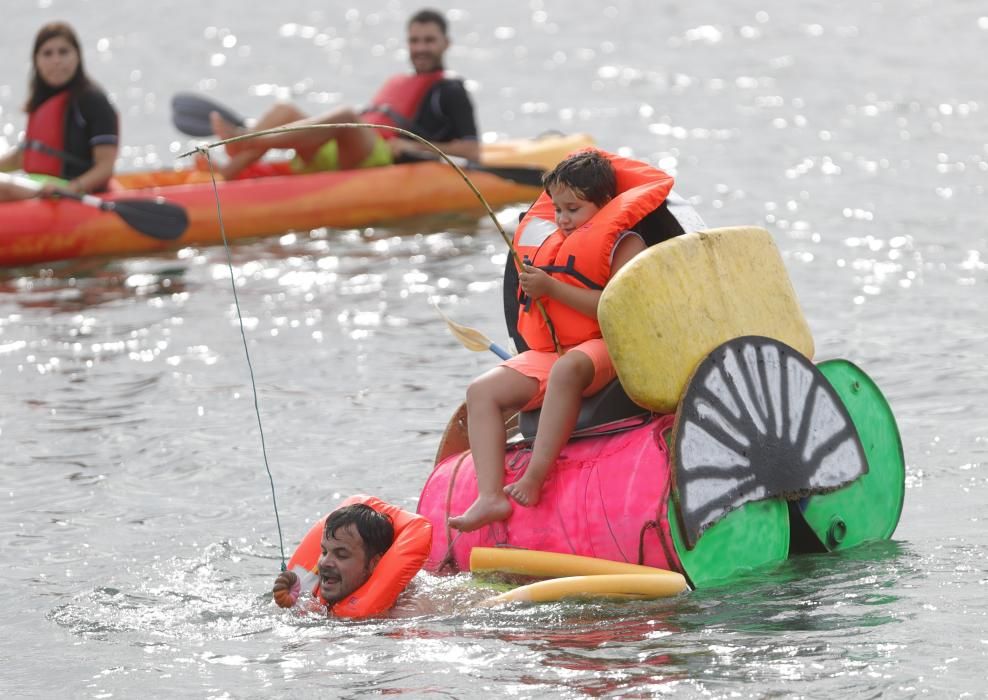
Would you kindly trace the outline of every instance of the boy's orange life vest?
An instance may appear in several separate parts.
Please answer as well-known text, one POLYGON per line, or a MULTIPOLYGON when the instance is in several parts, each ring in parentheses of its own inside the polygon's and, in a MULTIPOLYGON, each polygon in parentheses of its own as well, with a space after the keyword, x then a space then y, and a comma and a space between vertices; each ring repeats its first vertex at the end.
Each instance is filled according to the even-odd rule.
MULTIPOLYGON (((588 289, 602 289, 610 277, 613 248, 621 234, 634 226, 643 218, 662 204, 673 186, 673 178, 666 173, 642 162, 600 151, 611 163, 615 170, 618 194, 603 207, 583 226, 566 236, 557 228, 553 204, 548 194, 543 192, 523 218, 515 232, 514 245, 519 256, 564 282, 588 289)), ((560 345, 565 348, 602 335, 597 320, 548 297, 540 299, 553 325, 560 345)), ((531 350, 554 351, 552 336, 539 310, 519 289, 520 308, 517 329, 531 350)))
POLYGON ((69 90, 62 90, 46 100, 29 114, 26 131, 26 141, 29 145, 23 153, 23 170, 28 173, 43 174, 61 177, 63 170, 63 159, 54 154, 30 146, 31 142, 39 142, 53 151, 64 152, 66 118, 71 96, 69 90))
MULTIPOLYGON (((433 85, 446 77, 445 71, 438 70, 427 73, 403 74, 396 75, 387 80, 372 98, 371 103, 361 114, 361 122, 397 127, 409 130, 423 100, 433 85)), ((382 129, 377 132, 384 138, 389 139, 398 136, 395 132, 386 129, 382 129)))
MULTIPOLYGON (((366 504, 376 511, 390 517, 394 528, 394 540, 391 546, 383 555, 367 581, 349 596, 333 605, 329 612, 338 617, 360 618, 381 613, 391 608, 400 594, 419 570, 429 555, 432 543, 432 528, 430 522, 422 516, 404 511, 373 496, 357 495, 344 500, 339 507, 357 504, 366 504)), ((312 526, 288 562, 287 569, 296 573, 304 586, 315 577, 312 595, 325 604, 319 595, 318 564, 321 554, 321 543, 327 514, 312 526)))

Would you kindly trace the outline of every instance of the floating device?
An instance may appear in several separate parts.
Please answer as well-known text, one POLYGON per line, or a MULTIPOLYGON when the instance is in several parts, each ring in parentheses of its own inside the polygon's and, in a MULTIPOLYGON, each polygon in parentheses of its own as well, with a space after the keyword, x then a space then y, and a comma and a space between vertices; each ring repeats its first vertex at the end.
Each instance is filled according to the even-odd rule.
POLYGON ((489 605, 515 601, 534 602, 551 602, 566 598, 652 599, 674 596, 689 589, 685 579, 681 574, 669 571, 653 574, 613 574, 578 576, 550 579, 519 587, 499 595, 485 603, 489 605))
POLYGON ((505 547, 474 547, 470 554, 470 570, 475 573, 489 571, 526 576, 550 578, 596 575, 631 574, 645 575, 669 573, 664 569, 591 557, 553 552, 505 547))

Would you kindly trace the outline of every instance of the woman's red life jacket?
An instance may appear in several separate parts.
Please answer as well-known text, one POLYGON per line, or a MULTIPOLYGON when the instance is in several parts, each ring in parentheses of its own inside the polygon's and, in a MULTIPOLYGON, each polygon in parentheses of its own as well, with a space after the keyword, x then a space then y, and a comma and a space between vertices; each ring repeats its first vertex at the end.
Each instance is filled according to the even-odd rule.
MULTIPOLYGON (((396 75, 387 80, 373 97, 370 104, 361 114, 361 122, 397 127, 409 130, 423 100, 433 86, 447 76, 444 70, 438 70, 427 73, 403 74, 396 75)), ((389 139, 398 136, 395 132, 381 128, 378 132, 383 138, 389 139)))
MULTIPOLYGON (((673 186, 673 178, 666 173, 642 162, 600 151, 614 166, 617 183, 617 195, 603 207, 584 225, 566 237, 556 226, 553 204, 548 194, 543 192, 523 218, 515 232, 514 244, 519 256, 564 282, 587 289, 602 289, 611 276, 612 252, 619 237, 662 204, 673 186)), ((598 321, 546 296, 541 301, 553 325, 560 346, 569 347, 602 335, 598 321)), ((520 308, 517 329, 530 349, 551 352, 554 348, 552 335, 540 311, 519 289, 520 308)))
POLYGON ((64 152, 66 119, 71 97, 69 90, 62 90, 46 100, 29 114, 25 138, 28 145, 23 154, 23 170, 28 173, 44 174, 59 177, 63 174, 63 158, 29 145, 33 142, 39 142, 53 151, 64 152))

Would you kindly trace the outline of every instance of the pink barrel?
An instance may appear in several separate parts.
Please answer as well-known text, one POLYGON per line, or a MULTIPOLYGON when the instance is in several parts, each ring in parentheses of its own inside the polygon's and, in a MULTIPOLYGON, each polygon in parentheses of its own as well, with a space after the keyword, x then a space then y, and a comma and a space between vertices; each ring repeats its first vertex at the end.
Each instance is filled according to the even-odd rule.
MULTIPOLYGON (((643 425, 619 433, 576 439, 567 444, 544 486, 539 504, 532 509, 516 505, 509 519, 466 534, 447 528, 446 517, 463 512, 478 494, 472 456, 467 452, 451 455, 438 463, 421 491, 417 512, 433 523, 433 551, 423 567, 431 571, 469 570, 470 551, 476 546, 508 546, 588 556, 681 571, 678 559, 674 551, 667 521, 667 504, 670 491, 669 453, 662 433, 672 427, 673 416, 660 416, 643 425)), ((530 454, 527 448, 510 448, 505 459, 505 484, 516 480, 523 471, 530 454)))

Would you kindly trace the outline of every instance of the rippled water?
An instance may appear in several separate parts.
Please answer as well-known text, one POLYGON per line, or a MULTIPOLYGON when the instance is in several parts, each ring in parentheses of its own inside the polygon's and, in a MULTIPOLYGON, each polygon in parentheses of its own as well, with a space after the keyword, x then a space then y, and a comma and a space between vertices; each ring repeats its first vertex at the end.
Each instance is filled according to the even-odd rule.
MULTIPOLYGON (((691 3, 534 1, 454 8, 451 65, 471 79, 485 133, 520 137, 552 129, 592 132, 601 146, 647 159, 671 171, 711 225, 758 224, 774 233, 815 336, 819 358, 844 357, 867 369, 897 414, 907 461, 907 492, 895 538, 838 555, 807 556, 731 584, 658 602, 555 605, 492 610, 477 605, 490 593, 465 578, 421 576, 392 618, 351 624, 274 609, 266 595, 280 562, 278 535, 223 249, 0 272, 0 560, 7 597, 1 602, 0 688, 6 696, 115 697, 428 696, 978 697, 987 685, 988 621, 985 520, 988 515, 988 359, 987 109, 981 57, 988 42, 988 8, 972 2, 691 3)), ((503 341, 499 307, 503 245, 490 221, 448 217, 367 230, 302 232, 237 246, 232 252, 286 548, 342 496, 365 491, 413 508, 446 423, 468 380, 493 361, 458 347, 428 303, 436 297, 453 317, 503 341)), ((207 89, 247 114, 290 95, 310 109, 367 97, 367 86, 402 65, 402 22, 416 5, 400 0, 372 10, 286 1, 246 12, 240 2, 155 3, 129 13, 106 1, 45 0, 6 9, 3 33, 8 60, 0 64, 0 139, 16 142, 31 35, 42 20, 68 17, 83 35, 90 71, 111 91, 124 117, 124 169, 169 163, 186 145, 169 126, 168 99, 179 89, 207 89)))

